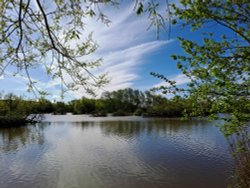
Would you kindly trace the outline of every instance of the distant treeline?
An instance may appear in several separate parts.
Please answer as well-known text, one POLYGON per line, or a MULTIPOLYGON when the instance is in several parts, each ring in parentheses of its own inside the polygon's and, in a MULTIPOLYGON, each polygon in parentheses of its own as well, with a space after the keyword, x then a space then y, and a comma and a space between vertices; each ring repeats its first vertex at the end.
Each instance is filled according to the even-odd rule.
POLYGON ((0 125, 18 125, 33 121, 31 114, 46 114, 44 113, 63 114, 69 113, 76 114, 91 114, 94 116, 105 116, 109 114, 116 116, 134 115, 150 117, 182 117, 187 114, 192 117, 192 112, 199 110, 199 116, 205 116, 216 112, 211 112, 212 101, 206 100, 197 102, 194 97, 190 97, 184 98, 177 96, 170 99, 166 98, 161 95, 158 95, 149 91, 144 92, 128 88, 111 92, 106 92, 102 94, 101 98, 97 99, 93 99, 85 98, 74 100, 67 102, 52 102, 44 98, 41 98, 37 100, 28 100, 13 94, 0 95, 0 125))
MULTIPOLYGON (((163 117, 180 117, 187 113, 191 113, 193 106, 193 102, 189 99, 185 99, 180 97, 176 97, 168 99, 160 95, 155 94, 149 91, 144 92, 127 88, 129 89, 125 89, 111 92, 107 92, 103 93, 100 99, 93 99, 85 98, 69 101, 71 102, 52 102, 44 98, 35 101, 31 100, 26 100, 21 97, 16 96, 12 94, 3 95, 0 100, 0 117, 7 117, 12 118, 16 117, 25 118, 30 114, 41 114, 45 113, 64 114, 68 113, 79 114, 91 114, 94 116, 105 116, 108 114, 112 114, 113 116, 134 115, 152 116, 163 117)), ((204 110, 203 110, 202 114, 206 116, 209 112, 210 104, 209 102, 202 104, 204 110)))

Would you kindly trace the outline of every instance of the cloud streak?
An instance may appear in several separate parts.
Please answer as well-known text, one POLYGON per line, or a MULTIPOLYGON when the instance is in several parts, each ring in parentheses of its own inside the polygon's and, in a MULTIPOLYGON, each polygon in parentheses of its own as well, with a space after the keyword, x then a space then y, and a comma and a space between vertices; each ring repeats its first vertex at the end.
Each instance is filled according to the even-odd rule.
MULTIPOLYGON (((191 82, 190 77, 189 79, 186 75, 182 74, 178 74, 174 76, 170 76, 169 79, 170 80, 174 81, 176 82, 176 86, 178 86, 186 84, 191 82)), ((166 86, 170 86, 170 84, 164 81, 162 81, 157 84, 153 86, 155 87, 166 86)))
MULTIPOLYGON (((149 22, 146 16, 137 17, 133 9, 135 6, 123 5, 118 9, 110 9, 104 7, 104 11, 112 22, 108 27, 102 23, 90 18, 84 18, 86 25, 81 38, 85 38, 89 33, 93 32, 93 38, 98 43, 99 47, 95 53, 85 57, 88 59, 94 59, 102 57, 103 61, 102 65, 94 70, 93 73, 97 75, 107 73, 110 79, 110 83, 105 87, 97 91, 97 95, 100 96, 103 91, 111 91, 135 86, 136 80, 140 78, 139 72, 140 68, 144 66, 148 56, 173 42, 173 40, 156 40, 155 30, 147 31, 147 29, 149 22)), ((58 79, 54 80, 43 80, 33 77, 32 79, 38 81, 38 87, 47 91, 56 97, 60 92, 59 90, 60 82, 58 79)), ((69 93, 73 97, 79 98, 87 95, 83 88, 69 93)), ((13 77, 13 82, 20 82, 27 81, 26 79, 20 80, 16 80, 13 77)), ((27 87, 23 87, 24 93, 27 87)), ((66 74, 64 78, 68 78, 66 74)), ((0 81, 4 78, 0 77, 0 81)), ((72 45, 77 45, 73 43, 72 45)))
MULTIPOLYGON (((112 23, 108 28, 101 23, 97 23, 90 19, 86 21, 86 33, 94 31, 93 37, 97 42, 100 48, 90 58, 102 57, 103 61, 102 66, 95 70, 94 73, 98 75, 107 72, 111 82, 105 87, 97 92, 98 97, 104 91, 111 91, 134 86, 137 79, 139 79, 138 70, 145 64, 145 60, 149 55, 174 41, 172 40, 165 41, 161 40, 157 40, 154 31, 146 31, 149 23, 146 17, 137 17, 133 10, 133 6, 126 6, 119 10, 119 9, 106 12, 112 21, 112 23)), ((83 95, 86 95, 83 89, 74 92, 75 97, 79 98, 83 95)))

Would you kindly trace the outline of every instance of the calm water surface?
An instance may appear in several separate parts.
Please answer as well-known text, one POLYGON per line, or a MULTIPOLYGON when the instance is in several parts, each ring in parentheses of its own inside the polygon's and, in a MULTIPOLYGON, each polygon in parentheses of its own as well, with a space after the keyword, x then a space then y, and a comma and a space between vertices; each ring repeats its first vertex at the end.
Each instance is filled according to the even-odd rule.
POLYGON ((46 117, 45 121, 36 125, 16 128, 0 129, 0 188, 155 188, 222 188, 226 186, 232 173, 233 162, 228 151, 228 147, 225 140, 216 127, 204 120, 183 121, 176 119, 148 119, 132 117, 125 117, 89 118, 85 116, 51 116, 46 117))

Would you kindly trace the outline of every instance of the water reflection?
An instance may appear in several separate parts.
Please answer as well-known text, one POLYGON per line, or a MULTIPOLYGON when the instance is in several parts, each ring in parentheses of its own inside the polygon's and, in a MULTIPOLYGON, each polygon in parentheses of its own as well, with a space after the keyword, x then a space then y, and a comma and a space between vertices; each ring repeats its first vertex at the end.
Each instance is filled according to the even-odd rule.
MULTIPOLYGON (((108 122, 100 122, 99 124, 102 130, 103 134, 110 135, 114 134, 114 135, 126 137, 130 137, 139 136, 142 134, 154 134, 158 135, 162 134, 171 135, 179 132, 184 130, 187 131, 194 129, 194 125, 197 128, 201 129, 206 127, 209 123, 208 121, 204 120, 189 120, 183 121, 172 119, 162 119, 156 120, 158 119, 152 119, 154 120, 140 121, 122 121, 116 122, 112 121, 108 122)), ((92 124, 90 122, 90 124, 86 122, 82 124, 84 126, 92 124)), ((94 125, 93 123, 92 126, 94 125)))
MULTIPOLYGON (((42 124, 40 125, 36 125, 24 126, 12 128, 0 128, 0 152, 9 152, 17 150, 26 146, 34 143, 41 145, 45 144, 44 143, 44 128, 45 128, 42 124)), ((48 124, 44 125, 47 126, 48 124)))
POLYGON ((9 129, 0 129, 0 187, 5 188, 16 187, 23 188, 43 187, 68 188, 73 187, 78 188, 91 187, 95 188, 108 187, 131 188, 144 187, 142 188, 167 187, 175 188, 190 187, 195 188, 226 187, 227 181, 232 169, 232 160, 227 151, 225 140, 215 127, 212 127, 208 121, 199 120, 187 121, 182 121, 175 119, 132 119, 127 118, 121 121, 106 119, 103 121, 99 117, 98 121, 72 122, 53 121, 39 124, 32 126, 9 129))

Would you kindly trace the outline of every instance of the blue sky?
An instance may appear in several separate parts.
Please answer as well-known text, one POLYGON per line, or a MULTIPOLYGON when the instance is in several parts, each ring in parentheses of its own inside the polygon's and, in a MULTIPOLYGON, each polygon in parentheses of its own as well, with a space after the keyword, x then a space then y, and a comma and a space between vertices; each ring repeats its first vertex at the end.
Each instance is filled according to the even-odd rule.
MULTIPOLYGON (((194 40, 199 40, 201 33, 190 33, 188 29, 182 31, 178 26, 172 27, 171 36, 169 40, 167 32, 161 32, 160 39, 157 40, 155 28, 148 30, 147 29, 150 23, 146 15, 138 17, 135 13, 133 4, 128 5, 124 4, 119 8, 105 8, 104 11, 112 22, 108 27, 102 23, 98 22, 94 19, 85 19, 86 26, 83 35, 87 35, 88 33, 93 32, 93 37, 100 47, 90 58, 97 58, 102 57, 103 61, 101 66, 93 72, 97 74, 107 72, 110 79, 110 83, 96 93, 99 97, 103 91, 112 91, 129 87, 134 89, 147 90, 155 86, 163 84, 162 81, 150 75, 150 72, 157 72, 163 74, 169 78, 176 80, 178 85, 184 85, 190 81, 176 68, 176 63, 169 57, 174 53, 178 54, 183 53, 176 36, 180 36, 187 37, 194 40)), ((19 76, 13 77, 10 75, 14 68, 9 66, 5 75, 0 78, 0 91, 9 92, 13 92, 19 95, 24 95, 30 98, 34 98, 33 93, 27 93, 27 78, 19 76)), ((33 79, 38 81, 37 87, 47 91, 51 94, 48 98, 55 100, 60 100, 60 80, 50 80, 42 68, 37 67, 31 70, 31 74, 33 79)), ((66 93, 66 100, 87 96, 83 89, 77 91, 66 93)), ((216 32, 216 27, 211 29, 216 32)))

